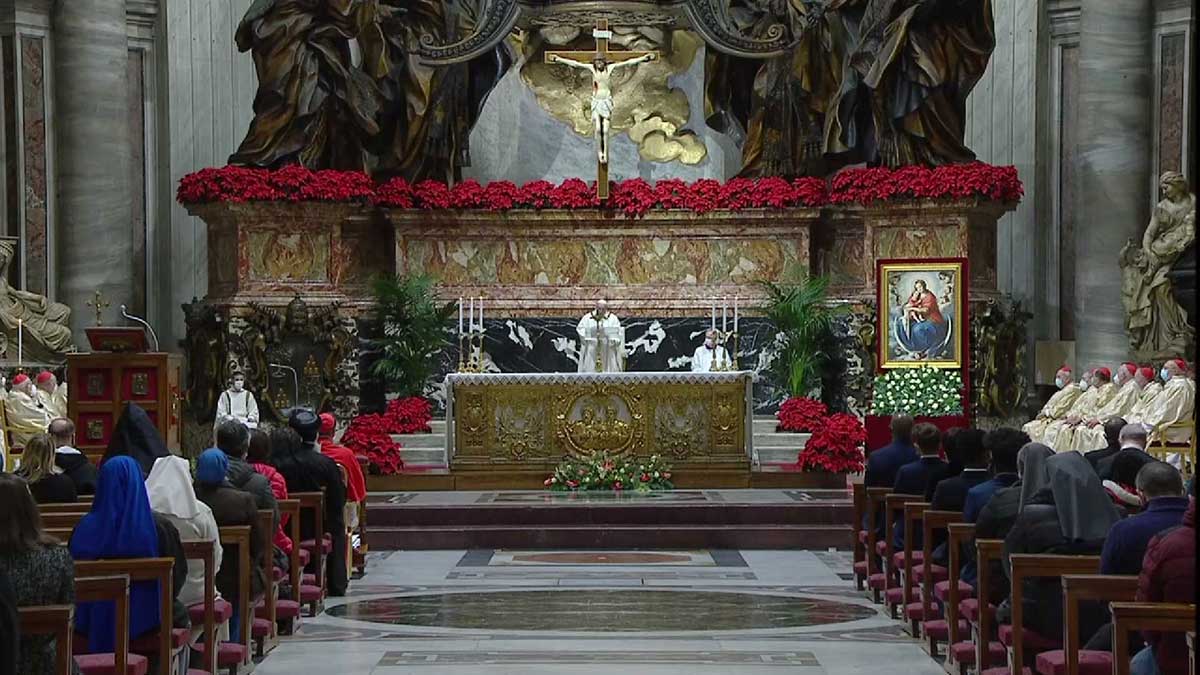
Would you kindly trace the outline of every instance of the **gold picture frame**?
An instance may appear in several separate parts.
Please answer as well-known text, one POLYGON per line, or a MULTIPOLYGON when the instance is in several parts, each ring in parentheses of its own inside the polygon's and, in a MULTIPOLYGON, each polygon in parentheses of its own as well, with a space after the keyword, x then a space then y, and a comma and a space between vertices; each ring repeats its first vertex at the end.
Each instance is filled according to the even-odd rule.
POLYGON ((878 322, 878 361, 880 370, 928 366, 938 368, 961 369, 964 365, 968 326, 967 297, 969 279, 966 258, 941 258, 935 259, 880 260, 877 264, 878 322))
POLYGON ((131 377, 131 392, 134 396, 143 397, 149 395, 149 374, 144 372, 134 372, 131 377))

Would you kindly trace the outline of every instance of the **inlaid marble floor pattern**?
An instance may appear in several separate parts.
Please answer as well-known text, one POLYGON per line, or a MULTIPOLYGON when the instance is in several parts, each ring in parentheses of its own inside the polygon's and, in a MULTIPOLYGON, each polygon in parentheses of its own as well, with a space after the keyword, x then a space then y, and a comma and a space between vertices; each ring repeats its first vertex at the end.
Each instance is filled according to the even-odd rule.
POLYGON ((842 675, 883 672, 920 675, 944 672, 920 648, 846 580, 851 556, 842 552, 696 550, 594 551, 459 550, 376 553, 369 558, 367 576, 353 583, 349 597, 330 601, 323 616, 307 620, 256 668, 261 675, 289 675, 312 672, 445 675, 462 673, 591 675, 619 671, 627 673, 705 675, 715 673, 842 675))

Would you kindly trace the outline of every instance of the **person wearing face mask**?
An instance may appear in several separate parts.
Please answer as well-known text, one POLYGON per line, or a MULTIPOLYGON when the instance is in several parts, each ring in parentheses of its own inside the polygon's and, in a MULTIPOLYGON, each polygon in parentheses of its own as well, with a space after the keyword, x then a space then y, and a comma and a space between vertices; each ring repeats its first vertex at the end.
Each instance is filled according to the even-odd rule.
POLYGON ((1083 385, 1074 383, 1072 370, 1069 366, 1065 365, 1056 372, 1055 384, 1058 389, 1042 408, 1034 419, 1023 426, 1023 430, 1031 439, 1040 440, 1049 424, 1065 418, 1071 406, 1083 392, 1083 385))
POLYGON ((40 393, 36 390, 33 380, 21 372, 12 379, 12 388, 4 399, 5 412, 14 447, 22 447, 33 435, 43 433, 54 416, 45 405, 40 393))
POLYGON ((259 412, 255 396, 245 389, 245 375, 237 370, 232 375, 229 388, 219 396, 214 429, 227 420, 236 420, 251 429, 257 428, 259 420, 259 412))
POLYGON ((723 346, 716 344, 717 337, 715 330, 707 330, 705 334, 704 343, 695 350, 691 365, 692 372, 712 372, 723 368, 729 364, 729 358, 723 346))
POLYGON ((1181 423, 1191 422, 1194 418, 1195 392, 1195 383, 1187 375, 1188 371, 1186 362, 1181 359, 1174 359, 1163 365, 1160 374, 1164 381, 1162 392, 1149 403, 1140 419, 1130 421, 1138 421, 1147 429, 1152 443, 1160 439, 1165 435, 1167 441, 1173 443, 1186 443, 1190 441, 1191 430, 1187 429, 1174 429, 1167 431, 1167 427, 1181 423))
POLYGON ((1109 419, 1126 417, 1140 399, 1141 387, 1136 376, 1138 368, 1136 364, 1128 362, 1118 367, 1114 383, 1117 391, 1108 402, 1102 406, 1088 419, 1075 429, 1071 444, 1071 448, 1078 452, 1084 453, 1106 446, 1106 440, 1104 434, 1103 423, 1109 419))
POLYGON ((1151 403, 1162 392, 1162 384, 1154 368, 1148 366, 1140 367, 1135 376, 1142 388, 1138 401, 1125 417, 1126 421, 1140 421, 1151 403))
POLYGON ((1111 371, 1107 368, 1102 367, 1091 370, 1085 379, 1089 385, 1072 406, 1065 419, 1051 424, 1044 435, 1043 442, 1057 452, 1071 451, 1075 428, 1085 420, 1090 418, 1103 406, 1107 404, 1117 390, 1113 385, 1111 371))

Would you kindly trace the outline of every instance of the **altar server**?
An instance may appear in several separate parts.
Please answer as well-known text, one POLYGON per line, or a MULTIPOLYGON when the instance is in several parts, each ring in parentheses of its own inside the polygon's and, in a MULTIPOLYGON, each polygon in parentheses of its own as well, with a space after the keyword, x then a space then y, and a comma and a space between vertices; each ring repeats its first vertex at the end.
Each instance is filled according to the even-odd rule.
POLYGON ((723 346, 717 344, 717 337, 716 330, 706 330, 704 343, 695 350, 691 365, 692 372, 711 372, 723 369, 729 365, 729 358, 723 346))
POLYGON ((626 355, 624 330, 618 318, 608 311, 607 301, 600 299, 593 310, 582 317, 577 327, 580 342, 578 372, 624 372, 626 355))
POLYGON ((251 429, 257 428, 259 420, 259 412, 255 396, 245 389, 245 377, 243 373, 235 371, 232 375, 229 388, 220 395, 214 425, 214 431, 223 421, 232 419, 240 422, 251 429))

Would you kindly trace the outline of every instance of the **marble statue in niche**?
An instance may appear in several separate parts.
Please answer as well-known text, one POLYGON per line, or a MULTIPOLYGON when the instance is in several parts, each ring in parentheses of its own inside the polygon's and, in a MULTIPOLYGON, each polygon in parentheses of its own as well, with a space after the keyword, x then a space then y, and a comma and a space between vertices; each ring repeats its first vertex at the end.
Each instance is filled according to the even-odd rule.
POLYGON ((1174 299, 1168 273, 1186 249, 1194 243, 1196 201, 1182 174, 1169 170, 1161 176, 1160 187, 1163 197, 1154 209, 1140 247, 1131 238, 1122 250, 1119 260, 1122 272, 1122 293, 1131 348, 1139 358, 1151 359, 1168 358, 1190 353, 1195 340, 1195 328, 1190 325, 1186 310, 1174 299))
POLYGON ((29 361, 61 361, 63 354, 76 351, 69 325, 71 309, 66 305, 50 301, 46 297, 11 287, 8 282, 9 267, 16 252, 16 242, 12 239, 0 239, 0 327, 0 352, 6 353, 10 359, 17 360, 18 327, 22 335, 21 340, 22 358, 29 361))

